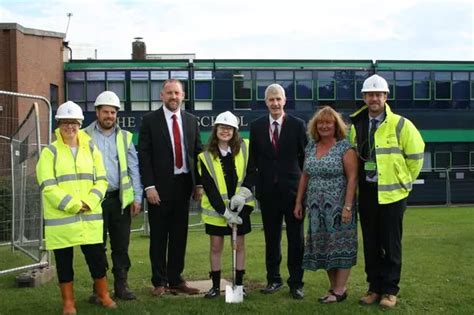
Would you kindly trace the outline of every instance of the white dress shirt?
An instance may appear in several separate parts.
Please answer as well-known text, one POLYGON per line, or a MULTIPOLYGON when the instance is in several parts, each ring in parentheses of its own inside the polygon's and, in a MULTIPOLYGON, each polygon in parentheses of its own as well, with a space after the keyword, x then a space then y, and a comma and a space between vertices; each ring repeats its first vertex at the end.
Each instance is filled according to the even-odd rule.
POLYGON ((286 114, 282 114, 277 120, 273 119, 271 115, 269 115, 269 119, 270 123, 269 134, 270 140, 272 143, 273 137, 273 133, 275 128, 277 128, 272 124, 276 121, 278 124, 278 136, 280 136, 282 123, 283 123, 284 115, 286 114))
POLYGON ((172 116, 176 114, 178 125, 179 125, 181 142, 183 162, 183 166, 179 169, 176 167, 176 163, 174 163, 174 174, 176 175, 190 172, 187 163, 185 147, 183 130, 182 123, 181 110, 178 109, 175 113, 171 111, 165 106, 163 106, 164 113, 172 145, 174 159, 176 162, 175 149, 174 139, 173 132, 173 120, 172 116))

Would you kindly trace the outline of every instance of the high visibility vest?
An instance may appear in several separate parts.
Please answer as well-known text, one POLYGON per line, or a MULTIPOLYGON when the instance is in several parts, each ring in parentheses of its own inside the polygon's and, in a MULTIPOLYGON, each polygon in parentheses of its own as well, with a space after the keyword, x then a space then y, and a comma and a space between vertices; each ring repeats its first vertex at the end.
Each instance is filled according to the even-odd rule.
MULTIPOLYGON (((198 155, 199 162, 198 165, 198 171, 201 176, 202 174, 202 165, 204 165, 211 176, 217 188, 226 207, 228 206, 230 201, 228 195, 224 174, 219 158, 214 157, 209 151, 204 151, 198 155)), ((213 208, 205 192, 204 193, 201 201, 202 215, 202 219, 205 223, 216 226, 227 226, 226 219, 213 208)), ((240 191, 246 172, 248 160, 248 153, 249 143, 247 139, 244 139, 241 145, 241 149, 238 154, 234 157, 235 164, 238 180, 236 190, 236 194, 240 191)), ((246 205, 253 207, 255 206, 255 201, 253 197, 246 200, 246 205)))
MULTIPOLYGON (((377 171, 378 199, 378 204, 388 204, 398 201, 407 197, 412 189, 412 185, 420 173, 423 163, 425 144, 419 132, 411 121, 399 115, 393 113, 386 103, 385 108, 386 115, 385 120, 381 122, 374 135, 377 171)), ((356 131, 358 129, 358 123, 356 122, 351 126, 351 130, 349 135, 351 143, 357 148, 356 131)), ((351 115, 351 119, 355 120, 362 115, 368 115, 367 105, 351 115)))
MULTIPOLYGON (((117 124, 116 129, 116 146, 117 150, 118 160, 120 175, 120 195, 119 193, 122 209, 124 209, 134 201, 134 193, 132 185, 130 176, 128 174, 128 152, 132 143, 132 139, 133 135, 129 132, 125 130, 122 130, 117 124)), ((93 137, 93 131, 96 127, 97 121, 95 121, 83 130, 92 138, 94 142, 95 140, 93 137)))
POLYGON ((81 130, 78 133, 78 144, 76 158, 72 153, 70 147, 64 143, 58 128, 55 133, 57 140, 42 150, 36 169, 37 179, 41 189, 44 218, 46 249, 50 250, 86 244, 95 244, 103 242, 103 224, 101 203, 105 194, 108 185, 101 153, 94 145, 89 136, 81 130), (83 201, 92 210, 85 213, 79 213, 83 201))

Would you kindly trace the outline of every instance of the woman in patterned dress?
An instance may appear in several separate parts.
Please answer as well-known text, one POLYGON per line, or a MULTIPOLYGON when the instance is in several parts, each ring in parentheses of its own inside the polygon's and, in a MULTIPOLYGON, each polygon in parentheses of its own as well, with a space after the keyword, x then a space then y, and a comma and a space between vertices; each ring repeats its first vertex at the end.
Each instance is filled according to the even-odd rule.
POLYGON ((311 139, 307 146, 303 173, 300 180, 294 212, 296 218, 301 219, 304 215, 304 197, 306 197, 309 223, 303 260, 303 268, 309 270, 325 269, 328 275, 330 286, 327 294, 318 300, 322 303, 330 303, 344 301, 347 297, 347 281, 350 274, 351 267, 356 264, 357 252, 357 221, 354 206, 354 201, 357 182, 357 155, 345 138, 347 127, 338 113, 329 107, 323 107, 314 116, 309 123, 308 132, 311 139))

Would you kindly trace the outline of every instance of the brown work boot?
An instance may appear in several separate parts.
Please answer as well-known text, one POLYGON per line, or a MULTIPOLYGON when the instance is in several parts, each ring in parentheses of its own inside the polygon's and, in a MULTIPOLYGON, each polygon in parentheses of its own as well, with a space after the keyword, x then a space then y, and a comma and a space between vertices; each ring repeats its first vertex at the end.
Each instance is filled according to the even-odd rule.
POLYGON ((371 305, 377 303, 380 299, 380 295, 376 293, 369 291, 361 298, 360 297, 359 304, 362 305, 371 305))
POLYGON ((183 282, 176 286, 170 286, 170 291, 174 292, 175 293, 182 293, 190 295, 194 295, 199 294, 199 289, 188 286, 186 282, 184 280, 183 282))
POLYGON ((108 286, 107 279, 108 278, 104 277, 99 279, 94 279, 95 289, 96 293, 101 304, 103 306, 106 308, 113 309, 117 308, 117 306, 115 302, 111 299, 108 290, 108 286))
POLYGON ((380 306, 387 308, 393 308, 395 307, 397 302, 397 298, 395 295, 385 294, 384 294, 380 302, 380 306))
POLYGON ((154 289, 152 291, 152 295, 158 297, 159 297, 163 296, 166 292, 166 288, 163 286, 157 286, 159 287, 154 287, 154 289))
POLYGON ((62 295, 63 305, 63 315, 74 315, 78 312, 76 312, 74 297, 73 286, 73 282, 69 282, 65 283, 60 283, 61 297, 62 295))

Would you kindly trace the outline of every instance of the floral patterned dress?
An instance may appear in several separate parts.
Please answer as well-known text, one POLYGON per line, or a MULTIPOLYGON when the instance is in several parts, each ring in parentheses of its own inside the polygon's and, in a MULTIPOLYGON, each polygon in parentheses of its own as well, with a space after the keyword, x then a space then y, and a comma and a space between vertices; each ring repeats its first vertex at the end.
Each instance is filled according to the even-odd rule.
POLYGON ((311 140, 306 147, 304 170, 309 176, 307 192, 308 220, 309 222, 302 267, 309 270, 343 268, 350 268, 356 264, 357 256, 357 219, 355 209, 353 209, 352 221, 346 224, 342 223, 342 211, 345 201, 347 183, 343 166, 343 154, 352 147, 347 140, 340 140, 331 147, 327 154, 317 160, 316 154, 318 144, 311 140))

